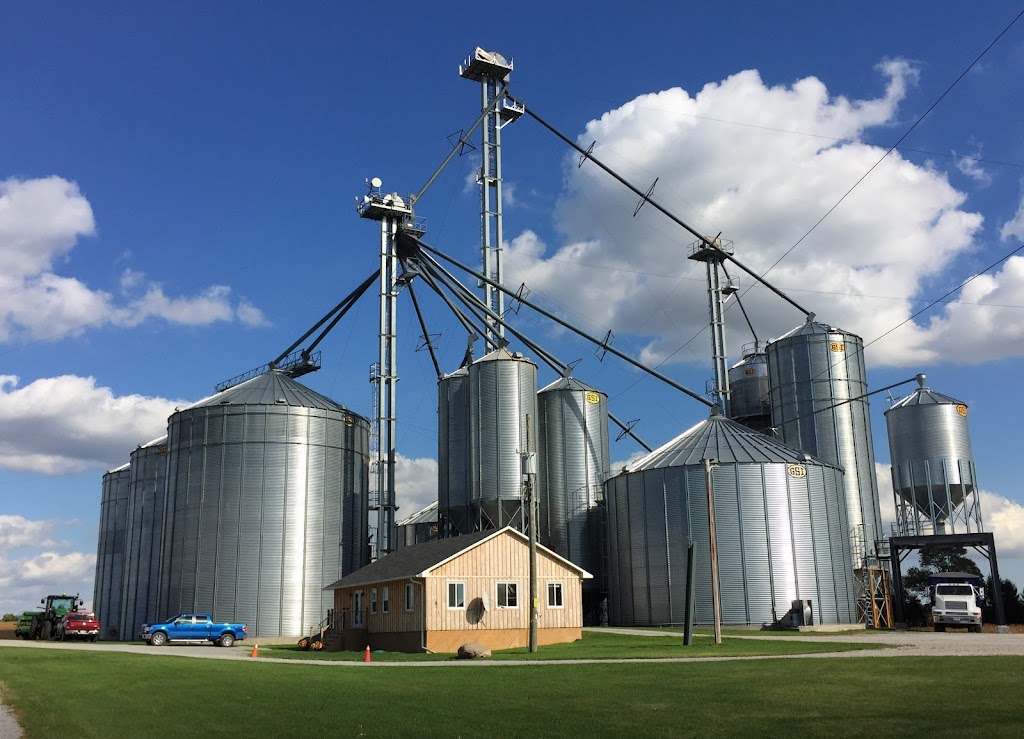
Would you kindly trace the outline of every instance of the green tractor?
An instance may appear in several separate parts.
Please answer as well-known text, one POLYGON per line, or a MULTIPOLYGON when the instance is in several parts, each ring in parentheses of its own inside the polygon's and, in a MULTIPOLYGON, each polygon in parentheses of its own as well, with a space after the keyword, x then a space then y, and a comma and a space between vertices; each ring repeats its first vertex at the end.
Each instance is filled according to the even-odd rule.
POLYGON ((33 619, 41 614, 37 611, 27 611, 20 614, 17 620, 15 632, 16 637, 28 639, 31 631, 33 619))
POLYGON ((77 594, 72 597, 64 593, 60 595, 50 595, 40 601, 45 610, 33 614, 28 635, 24 638, 50 640, 56 638, 57 632, 57 625, 61 618, 84 603, 77 594))

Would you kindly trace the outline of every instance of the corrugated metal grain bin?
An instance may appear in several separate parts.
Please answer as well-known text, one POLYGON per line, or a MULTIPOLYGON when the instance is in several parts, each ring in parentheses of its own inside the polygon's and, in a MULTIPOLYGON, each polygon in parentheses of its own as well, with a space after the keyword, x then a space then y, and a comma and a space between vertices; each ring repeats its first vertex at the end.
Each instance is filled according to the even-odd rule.
POLYGON ((103 475, 93 607, 101 623, 101 638, 111 640, 133 638, 130 634, 124 633, 121 620, 121 600, 126 577, 125 565, 126 545, 128 534, 128 521, 130 464, 125 464, 107 472, 103 475))
POLYGON ((977 484, 968 425, 968 405, 924 386, 925 379, 922 374, 919 378, 920 387, 913 393, 895 403, 885 412, 890 450, 893 486, 902 520, 926 520, 935 533, 966 533, 980 531, 980 510, 976 518, 961 510, 975 493, 977 484))
POLYGON ((583 589, 605 591, 607 587, 604 569, 606 528, 603 485, 610 470, 607 396, 572 377, 563 377, 538 391, 538 479, 541 543, 594 575, 593 580, 584 580, 583 589))
POLYGON ((163 436, 140 446, 130 455, 130 468, 126 560, 120 620, 123 640, 134 640, 141 631, 141 626, 157 619, 157 591, 166 486, 167 450, 167 437, 163 436))
POLYGON ((435 501, 396 524, 397 530, 396 547, 400 548, 437 539, 439 538, 438 517, 438 502, 435 501))
POLYGON ((247 622, 250 636, 296 636, 319 624, 333 603, 322 587, 368 563, 367 528, 369 424, 366 419, 274 370, 173 414, 169 420, 167 511, 164 529, 159 607, 162 617, 188 611, 211 612, 220 620, 247 622))
POLYGON ((854 580, 843 495, 843 471, 718 415, 714 415, 630 466, 605 484, 609 522, 609 580, 611 621, 617 625, 653 625, 684 622, 687 581, 687 545, 692 539, 697 560, 695 589, 696 621, 707 624, 713 621, 707 489, 703 459, 716 459, 713 481, 723 623, 737 625, 772 623, 784 615, 794 599, 811 599, 817 624, 854 623, 856 615, 854 580))
POLYGON ((528 436, 535 446, 537 437, 537 366, 521 355, 498 349, 475 361, 469 366, 470 458, 469 524, 472 531, 511 526, 523 531, 525 522, 522 500, 522 470, 521 453, 527 449, 528 436))
POLYGON ((766 353, 755 346, 744 351, 742 359, 729 369, 729 386, 730 390, 729 417, 733 420, 756 431, 767 431, 771 426, 771 402, 766 353))
POLYGON ((470 463, 470 437, 469 368, 462 368, 441 378, 438 384, 439 401, 438 454, 438 523, 442 537, 472 531, 469 509, 469 499, 471 486, 470 463))
POLYGON ((862 558, 872 553, 876 543, 885 533, 881 525, 868 400, 865 396, 868 391, 862 339, 856 335, 809 319, 805 324, 767 345, 767 353, 772 405, 772 423, 783 442, 821 460, 843 468, 845 475, 845 495, 856 567, 862 566, 862 558))

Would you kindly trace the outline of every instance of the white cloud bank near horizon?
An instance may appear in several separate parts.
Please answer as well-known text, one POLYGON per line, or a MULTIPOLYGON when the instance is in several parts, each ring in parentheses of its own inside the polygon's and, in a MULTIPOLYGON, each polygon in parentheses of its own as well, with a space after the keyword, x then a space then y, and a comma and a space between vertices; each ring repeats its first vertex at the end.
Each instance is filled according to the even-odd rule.
MULTIPOLYGON (((767 85, 756 70, 742 71, 691 94, 679 88, 643 95, 589 122, 577 141, 585 148, 595 141, 594 155, 642 188, 658 178, 653 197, 704 234, 734 241, 737 258, 783 289, 820 319, 871 341, 911 316, 938 285, 953 287, 966 277, 958 261, 978 252, 984 217, 966 207, 967 195, 951 184, 950 173, 913 163, 894 151, 778 266, 773 266, 886 152, 861 140, 869 130, 903 125, 898 108, 919 72, 907 61, 891 60, 878 66, 885 90, 876 98, 856 101, 832 94, 820 80, 810 76, 788 85, 767 85)), ((645 362, 680 361, 691 355, 672 354, 708 323, 703 267, 687 259, 686 247, 696 239, 647 205, 634 217, 637 198, 597 168, 571 156, 563 163, 564 193, 555 213, 562 243, 546 245, 533 230, 524 230, 507 244, 506 271, 510 285, 522 282, 592 330, 643 336, 645 362)), ((940 360, 973 363, 1023 354, 1024 314, 1010 306, 1024 303, 1024 257, 1012 257, 994 272, 974 280, 954 301, 925 318, 909 323, 867 350, 872 365, 919 365, 940 360), (943 348, 960 347, 954 358, 943 348)), ((760 337, 778 336, 799 324, 804 316, 761 287, 743 298, 760 337)), ((732 348, 750 339, 738 311, 728 311, 732 348)), ((1024 207, 1002 230, 1003 237, 1024 231, 1024 207)), ((745 289, 753 281, 733 267, 745 289)), ((976 183, 982 175, 974 168, 965 174, 976 183)))
POLYGON ((81 334, 89 328, 108 325, 130 329, 154 318, 180 325, 205 325, 220 321, 236 321, 252 327, 267 324, 262 312, 248 300, 233 300, 230 286, 212 285, 193 296, 168 296, 160 284, 139 271, 125 270, 120 277, 120 295, 93 289, 79 279, 58 274, 57 265, 67 259, 81 238, 96 235, 96 224, 92 208, 76 183, 54 176, 44 178, 0 180, 0 342, 16 340, 48 340, 81 334))

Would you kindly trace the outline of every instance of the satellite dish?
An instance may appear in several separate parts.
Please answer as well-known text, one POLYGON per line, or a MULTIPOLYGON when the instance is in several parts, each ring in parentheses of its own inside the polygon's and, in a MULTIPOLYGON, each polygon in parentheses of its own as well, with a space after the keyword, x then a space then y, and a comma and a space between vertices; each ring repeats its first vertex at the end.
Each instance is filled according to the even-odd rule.
POLYGON ((481 601, 485 614, 491 611, 491 605, 488 593, 484 591, 481 597, 481 601))
POLYGON ((377 177, 372 177, 370 184, 375 188, 380 188, 382 185, 382 180, 377 177))

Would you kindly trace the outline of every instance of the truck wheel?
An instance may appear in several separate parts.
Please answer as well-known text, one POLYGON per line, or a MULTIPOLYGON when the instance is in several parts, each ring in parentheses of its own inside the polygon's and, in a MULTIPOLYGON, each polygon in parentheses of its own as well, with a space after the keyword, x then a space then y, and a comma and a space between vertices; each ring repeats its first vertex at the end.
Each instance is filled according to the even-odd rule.
POLYGON ((233 635, 228 633, 229 634, 223 634, 220 640, 220 647, 230 647, 234 644, 235 639, 233 635))
POLYGON ((152 634, 150 641, 150 645, 157 647, 164 646, 167 642, 167 635, 163 632, 159 631, 152 634))
POLYGON ((945 625, 935 624, 934 627, 934 631, 937 632, 945 632, 946 628, 945 625))
POLYGON ((44 621, 41 628, 40 637, 43 640, 50 640, 53 636, 53 627, 52 623, 48 621, 44 621))

